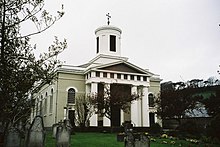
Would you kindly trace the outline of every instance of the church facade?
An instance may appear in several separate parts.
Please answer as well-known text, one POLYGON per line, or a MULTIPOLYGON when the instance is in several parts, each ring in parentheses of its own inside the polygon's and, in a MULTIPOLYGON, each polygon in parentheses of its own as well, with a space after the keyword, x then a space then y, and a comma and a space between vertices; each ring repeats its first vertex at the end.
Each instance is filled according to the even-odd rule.
POLYGON ((95 31, 96 39, 96 57, 91 60, 87 63, 79 66, 63 65, 57 69, 55 73, 56 77, 50 84, 41 84, 38 91, 35 92, 32 96, 35 103, 34 107, 32 109, 31 120, 37 115, 43 116, 45 127, 50 127, 54 124, 59 122, 60 120, 69 119, 72 125, 80 125, 75 122, 76 108, 75 104, 79 95, 103 92, 103 87, 108 87, 110 91, 117 88, 120 92, 120 87, 116 85, 122 85, 126 87, 126 91, 131 94, 141 94, 141 98, 134 101, 130 104, 130 112, 125 112, 119 109, 116 113, 117 119, 114 121, 109 120, 106 116, 100 118, 99 114, 93 113, 89 122, 89 126, 103 126, 107 127, 113 125, 112 122, 114 123, 114 126, 121 126, 124 121, 130 121, 137 127, 148 127, 152 124, 159 121, 156 114, 156 109, 153 103, 153 99, 159 94, 160 88, 160 77, 138 66, 128 62, 128 58, 121 56, 121 38, 122 30, 116 27, 108 25, 97 28, 95 31))

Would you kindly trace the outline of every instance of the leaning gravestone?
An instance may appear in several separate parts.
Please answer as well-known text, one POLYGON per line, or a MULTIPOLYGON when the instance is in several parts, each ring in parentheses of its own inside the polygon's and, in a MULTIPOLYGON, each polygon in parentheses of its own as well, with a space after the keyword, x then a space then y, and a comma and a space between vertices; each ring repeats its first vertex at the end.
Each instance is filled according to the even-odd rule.
POLYGON ((9 128, 6 134, 4 142, 4 147, 20 147, 21 142, 21 138, 20 133, 18 129, 12 126, 10 127, 9 128))
POLYGON ((27 145, 25 146, 30 147, 44 147, 45 133, 44 129, 43 118, 40 116, 36 116, 33 121, 28 132, 27 145))
POLYGON ((57 127, 56 142, 56 147, 69 147, 70 145, 70 131, 66 125, 66 123, 59 123, 61 124, 57 127))

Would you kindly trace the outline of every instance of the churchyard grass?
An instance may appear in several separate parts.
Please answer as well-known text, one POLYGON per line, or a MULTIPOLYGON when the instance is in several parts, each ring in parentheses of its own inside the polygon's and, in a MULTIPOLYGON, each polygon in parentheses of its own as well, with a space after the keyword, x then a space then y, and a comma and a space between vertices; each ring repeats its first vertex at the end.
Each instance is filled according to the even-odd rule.
MULTIPOLYGON (((80 147, 124 147, 124 143, 122 142, 117 142, 116 139, 116 134, 104 133, 75 133, 75 135, 71 135, 71 146, 80 147)), ((52 133, 50 132, 51 133, 47 133, 46 137, 46 141, 45 143, 46 147, 51 147, 55 146, 55 139, 52 138, 52 133)))
MULTIPOLYGON (((71 135, 71 146, 80 147, 124 147, 124 143, 122 142, 117 142, 116 138, 116 134, 104 133, 75 133, 75 135, 71 135)), ((176 140, 171 139, 161 138, 151 138, 151 147, 170 147, 174 146, 188 147, 204 147, 208 145, 206 144, 207 145, 203 144, 199 143, 199 144, 192 143, 188 141, 175 139, 176 140)), ((52 132, 47 133, 45 143, 46 147, 51 147, 55 146, 55 139, 52 138, 52 132)), ((211 147, 217 147, 220 145, 210 145, 210 144, 207 146, 211 147)))

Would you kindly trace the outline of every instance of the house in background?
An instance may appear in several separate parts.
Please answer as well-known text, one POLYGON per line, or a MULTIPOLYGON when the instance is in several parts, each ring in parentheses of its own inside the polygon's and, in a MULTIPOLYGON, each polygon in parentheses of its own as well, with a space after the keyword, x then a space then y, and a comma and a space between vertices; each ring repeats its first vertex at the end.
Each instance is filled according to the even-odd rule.
POLYGON ((107 117, 101 117, 97 114, 94 113, 90 119, 90 126, 103 126, 107 127, 112 125, 117 126, 121 126, 124 121, 130 121, 137 127, 148 127, 152 124, 159 121, 155 113, 156 109, 153 104, 153 98, 158 95, 160 88, 160 82, 161 80, 159 76, 148 71, 129 62, 128 63, 128 58, 121 56, 121 29, 108 25, 97 28, 95 31, 96 39, 96 57, 87 63, 79 66, 63 65, 57 69, 55 73, 56 77, 51 84, 41 84, 40 88, 32 96, 35 101, 35 105, 32 109, 31 120, 37 115, 43 116, 45 127, 50 127, 61 120, 68 118, 73 125, 77 125, 74 120, 76 112, 75 105, 78 96, 82 94, 97 93, 103 91, 103 87, 109 87, 110 91, 116 89, 120 90, 120 85, 126 88, 126 92, 132 94, 137 94, 141 92, 143 94, 141 99, 136 100, 130 104, 130 112, 124 112, 121 110, 114 111, 114 121, 111 122, 107 117))

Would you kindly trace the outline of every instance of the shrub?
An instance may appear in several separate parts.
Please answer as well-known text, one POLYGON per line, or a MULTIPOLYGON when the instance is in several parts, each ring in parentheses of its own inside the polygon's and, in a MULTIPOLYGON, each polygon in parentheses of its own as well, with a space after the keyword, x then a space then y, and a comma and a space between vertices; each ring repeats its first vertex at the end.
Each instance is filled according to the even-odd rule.
POLYGON ((204 130, 204 128, 203 128, 195 123, 196 122, 190 121, 188 121, 184 123, 179 126, 178 129, 182 134, 183 135, 188 136, 188 137, 193 135, 194 136, 199 137, 201 135, 204 130))
POLYGON ((211 143, 212 142, 212 138, 210 137, 205 136, 203 135, 200 139, 202 142, 207 143, 211 143))
POLYGON ((220 122, 220 114, 216 116, 216 118, 215 116, 208 127, 207 125, 207 130, 206 131, 207 135, 213 138, 218 138, 216 139, 220 140, 220 132, 219 134, 220 130, 220 124, 219 126, 220 122))

